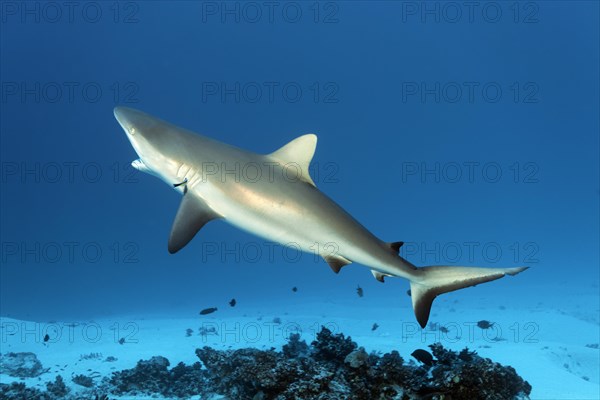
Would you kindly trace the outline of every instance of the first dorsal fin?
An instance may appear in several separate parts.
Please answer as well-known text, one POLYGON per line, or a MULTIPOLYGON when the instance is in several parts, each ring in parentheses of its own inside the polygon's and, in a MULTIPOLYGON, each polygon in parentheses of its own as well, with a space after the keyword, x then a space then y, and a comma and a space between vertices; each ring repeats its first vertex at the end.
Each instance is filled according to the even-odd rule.
POLYGON ((306 134, 293 140, 269 155, 273 158, 282 163, 284 167, 289 164, 289 168, 294 168, 299 170, 290 172, 290 174, 297 174, 299 179, 309 183, 314 186, 316 186, 310 175, 309 170, 310 163, 315 153, 317 141, 317 136, 313 134, 306 134))
POLYGON ((175 253, 187 245, 196 234, 205 224, 214 219, 222 217, 215 212, 199 197, 186 193, 183 198, 175 218, 171 231, 168 244, 168 250, 171 254, 175 253))

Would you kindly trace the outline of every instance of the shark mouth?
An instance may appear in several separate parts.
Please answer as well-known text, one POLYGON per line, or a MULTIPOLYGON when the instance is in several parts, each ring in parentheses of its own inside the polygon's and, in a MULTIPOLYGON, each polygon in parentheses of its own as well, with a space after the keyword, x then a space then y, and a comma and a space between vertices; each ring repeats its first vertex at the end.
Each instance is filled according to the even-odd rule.
POLYGON ((137 159, 131 162, 132 167, 139 171, 149 173, 154 175, 154 172, 144 163, 142 159, 137 159))

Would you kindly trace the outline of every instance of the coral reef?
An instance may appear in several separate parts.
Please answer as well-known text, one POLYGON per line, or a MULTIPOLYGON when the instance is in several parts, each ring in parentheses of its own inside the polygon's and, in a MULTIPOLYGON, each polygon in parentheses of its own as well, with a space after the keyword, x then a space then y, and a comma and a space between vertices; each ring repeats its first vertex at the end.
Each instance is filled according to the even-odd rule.
POLYGON ((102 354, 100 353, 93 353, 92 351, 92 353, 80 355, 79 361, 86 360, 94 360, 103 358, 102 354))
POLYGON ((25 378, 36 377, 47 371, 43 368, 41 363, 35 354, 30 352, 22 352, 16 353, 10 352, 0 356, 0 368, 3 372, 5 374, 15 377, 25 378))
POLYGON ((282 347, 282 352, 286 358, 295 358, 304 357, 308 356, 309 352, 309 348, 305 341, 300 341, 300 334, 294 333, 289 336, 288 343, 282 347))
MULTIPOLYGON (((438 360, 438 366, 432 370, 434 391, 451 394, 452 399, 483 399, 496 400, 511 399, 520 394, 530 395, 531 387, 528 382, 522 380, 511 366, 505 367, 488 359, 478 356, 476 352, 470 352, 466 348, 458 353, 444 349, 440 343, 430 345, 433 354, 438 360)), ((431 385, 424 385, 421 389, 426 391, 430 390, 431 385)))
MULTIPOLYGON (((207 346, 195 351, 200 361, 190 366, 180 363, 171 369, 167 358, 159 356, 139 361, 134 368, 115 372, 97 387, 87 392, 91 399, 101 393, 138 398, 155 397, 159 395, 171 398, 186 398, 196 395, 206 398, 221 396, 243 400, 290 399, 322 400, 353 399, 359 400, 384 399, 410 400, 423 399, 439 400, 443 399, 462 400, 525 400, 531 392, 531 386, 516 374, 513 368, 500 365, 465 348, 460 353, 448 350, 438 343, 430 346, 435 361, 428 365, 406 363, 397 351, 384 354, 368 353, 350 338, 323 328, 310 346, 296 334, 290 335, 289 341, 280 351, 249 348, 234 350, 216 350, 207 346)), ((69 393, 59 375, 54 383, 48 383, 46 392, 27 388, 23 383, 0 384, 0 398, 51 400, 61 398, 76 400, 76 395, 69 393)), ((84 375, 74 377, 84 383, 90 383, 84 375)))
POLYGON ((270 350, 247 349, 220 351, 207 347, 195 350, 197 355, 207 369, 206 374, 207 381, 203 390, 203 394, 216 393, 237 399, 345 399, 434 399, 451 398, 455 400, 498 399, 525 399, 531 391, 531 386, 522 380, 511 367, 504 367, 465 349, 458 353, 444 349, 440 344, 430 346, 438 361, 430 370, 430 376, 426 368, 405 364, 398 352, 394 351, 381 356, 368 353, 342 334, 334 334, 324 327, 309 348, 304 341, 299 341, 299 335, 291 335, 290 340, 281 353, 270 350))
POLYGON ((20 382, 14 382, 10 384, 0 384, 0 399, 12 399, 35 400, 49 400, 53 398, 49 396, 43 397, 42 392, 36 389, 32 388, 28 388, 24 383, 20 382))
POLYGON ((357 344, 352 341, 350 337, 346 337, 342 334, 333 334, 330 330, 325 327, 324 326, 317 335, 316 340, 312 342, 313 350, 313 357, 318 361, 332 362, 343 361, 347 355, 357 348, 357 344))
POLYGON ((196 363, 191 366, 187 366, 181 363, 169 370, 170 362, 164 357, 160 356, 156 356, 147 361, 140 360, 134 368, 113 373, 109 383, 112 387, 111 392, 115 394, 141 395, 160 394, 166 397, 187 397, 200 393, 200 387, 203 382, 203 375, 200 364, 196 363))
POLYGON ((54 382, 49 382, 46 384, 47 388, 47 392, 57 398, 62 398, 66 396, 70 390, 65 384, 61 375, 57 375, 54 382))
POLYGON ((74 383, 84 387, 88 387, 89 388, 94 386, 94 382, 92 377, 81 374, 77 375, 76 375, 71 379, 74 383))
POLYGON ((450 398, 454 400, 495 399, 510 399, 525 398, 531 391, 531 386, 520 378, 511 367, 504 367, 465 349, 459 353, 447 350, 438 344, 430 346, 439 363, 431 368, 431 375, 427 374, 427 369, 404 363, 397 350, 383 355, 369 354, 362 348, 358 348, 351 338, 323 328, 309 349, 304 341, 299 341, 299 335, 292 335, 281 353, 271 350, 265 351, 250 349, 219 351, 206 347, 196 350, 196 354, 207 368, 205 394, 212 392, 238 399, 286 399, 291 398, 314 399, 341 399, 350 397, 354 399, 433 399, 450 398))
POLYGON ((14 382, 10 384, 0 384, 0 399, 41 400, 76 399, 76 397, 69 396, 70 389, 65 384, 63 378, 59 375, 57 375, 54 382, 49 382, 46 384, 47 390, 43 392, 37 389, 31 388, 27 388, 25 384, 20 382, 14 382))
POLYGON ((43 391, 33 388, 27 388, 24 383, 17 383, 15 382, 9 385, 5 384, 0 384, 0 399, 21 400, 110 400, 110 397, 106 394, 96 394, 92 392, 86 392, 78 394, 64 393, 60 394, 56 394, 49 390, 43 391))

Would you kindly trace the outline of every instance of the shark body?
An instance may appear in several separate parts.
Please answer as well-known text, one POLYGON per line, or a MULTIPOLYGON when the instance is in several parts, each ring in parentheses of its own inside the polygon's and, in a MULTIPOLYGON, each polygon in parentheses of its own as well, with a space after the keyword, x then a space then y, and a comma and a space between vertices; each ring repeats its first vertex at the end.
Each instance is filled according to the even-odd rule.
POLYGON ((417 320, 422 327, 426 327, 432 303, 437 295, 523 272, 527 267, 507 268, 487 268, 444 266, 417 267, 398 254, 403 242, 385 242, 379 239, 316 187, 309 174, 309 165, 316 149, 317 137, 313 134, 302 135, 271 154, 256 154, 191 132, 134 109, 118 107, 113 112, 140 158, 131 164, 139 170, 156 176, 184 195, 174 221, 168 244, 168 252, 175 253, 185 246, 206 223, 216 219, 223 219, 231 224, 265 239, 285 245, 292 245, 307 252, 319 254, 337 274, 343 266, 354 262, 369 267, 375 278, 383 283, 385 276, 400 277, 410 280, 412 303, 417 320))

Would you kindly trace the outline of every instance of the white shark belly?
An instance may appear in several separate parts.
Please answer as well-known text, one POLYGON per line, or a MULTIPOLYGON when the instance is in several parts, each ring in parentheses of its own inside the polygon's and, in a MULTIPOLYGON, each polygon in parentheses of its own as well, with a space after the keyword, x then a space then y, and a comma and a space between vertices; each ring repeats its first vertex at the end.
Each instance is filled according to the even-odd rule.
POLYGON ((412 276, 412 270, 404 265, 399 257, 386 248, 384 243, 378 240, 363 227, 350 217, 346 217, 346 213, 327 197, 320 193, 314 193, 319 204, 302 204, 291 197, 283 198, 272 198, 257 191, 248 185, 233 196, 231 192, 224 190, 220 184, 207 182, 196 192, 230 224, 264 239, 285 246, 291 247, 326 258, 332 256, 340 256, 348 260, 394 276, 407 277, 412 276), (318 213, 325 203, 330 208, 331 218, 318 213), (346 229, 339 229, 340 225, 346 229))

